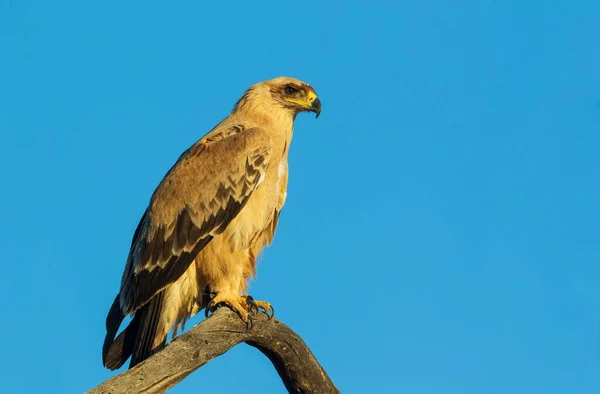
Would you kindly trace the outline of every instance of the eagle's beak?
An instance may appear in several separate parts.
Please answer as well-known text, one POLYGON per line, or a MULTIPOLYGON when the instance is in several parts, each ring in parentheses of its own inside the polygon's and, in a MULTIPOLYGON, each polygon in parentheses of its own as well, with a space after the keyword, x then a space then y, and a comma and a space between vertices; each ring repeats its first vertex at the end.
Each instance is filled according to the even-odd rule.
POLYGON ((315 100, 311 102, 310 107, 310 111, 316 113, 316 117, 314 118, 318 118, 321 112, 321 103, 319 99, 320 98, 315 98, 315 100))

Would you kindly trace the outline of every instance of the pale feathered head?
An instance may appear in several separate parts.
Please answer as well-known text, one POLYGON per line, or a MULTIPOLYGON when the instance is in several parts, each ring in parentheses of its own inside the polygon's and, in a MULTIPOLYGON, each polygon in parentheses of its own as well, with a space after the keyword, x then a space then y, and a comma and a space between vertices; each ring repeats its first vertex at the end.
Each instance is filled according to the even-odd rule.
POLYGON ((294 116, 301 112, 307 111, 314 112, 317 118, 321 112, 321 103, 314 89, 308 84, 296 79, 288 77, 280 77, 255 84, 249 88, 235 105, 234 110, 238 110, 251 103, 257 103, 263 100, 271 101, 275 104, 290 111, 294 116))

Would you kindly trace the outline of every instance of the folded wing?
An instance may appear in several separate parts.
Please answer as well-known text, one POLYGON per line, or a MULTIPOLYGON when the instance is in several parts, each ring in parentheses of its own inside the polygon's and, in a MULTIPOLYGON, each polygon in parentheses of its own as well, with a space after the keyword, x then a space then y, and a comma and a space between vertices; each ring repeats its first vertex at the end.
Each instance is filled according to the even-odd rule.
POLYGON ((175 281, 184 273, 200 251, 209 243, 214 236, 222 232, 244 207, 249 198, 264 178, 270 156, 270 138, 258 128, 245 129, 242 124, 226 128, 213 131, 183 154, 175 165, 164 178, 152 197, 151 202, 135 233, 121 285, 120 304, 124 313, 130 314, 142 306, 167 285, 175 281))

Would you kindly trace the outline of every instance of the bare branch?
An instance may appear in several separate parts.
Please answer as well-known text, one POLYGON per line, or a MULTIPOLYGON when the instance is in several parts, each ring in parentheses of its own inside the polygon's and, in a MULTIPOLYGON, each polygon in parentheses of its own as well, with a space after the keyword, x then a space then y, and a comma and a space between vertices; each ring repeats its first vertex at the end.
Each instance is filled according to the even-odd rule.
POLYGON ((268 320, 265 314, 261 313, 255 317, 252 329, 247 332, 244 324, 235 313, 226 308, 220 308, 214 315, 199 324, 188 332, 175 339, 164 349, 137 366, 114 377, 88 392, 88 394, 162 393, 178 383, 191 373, 214 358, 219 356, 243 341, 258 349, 270 359, 286 387, 289 393, 312 393, 327 394, 339 392, 301 338, 284 324, 275 319, 268 320))

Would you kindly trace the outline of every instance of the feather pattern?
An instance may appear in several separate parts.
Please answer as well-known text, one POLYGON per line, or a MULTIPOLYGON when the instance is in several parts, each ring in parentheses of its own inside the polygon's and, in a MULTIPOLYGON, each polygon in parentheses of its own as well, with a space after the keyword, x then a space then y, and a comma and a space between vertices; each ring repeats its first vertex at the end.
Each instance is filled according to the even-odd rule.
POLYGON ((127 314, 141 307, 166 286, 174 281, 185 272, 196 256, 216 235, 221 234, 230 222, 244 207, 252 193, 264 178, 268 164, 270 149, 269 138, 259 129, 247 129, 236 126, 210 134, 183 155, 163 180, 154 194, 150 205, 135 235, 122 282, 121 293, 121 306, 127 314), (227 152, 238 152, 228 160, 228 166, 214 166, 215 156, 223 155, 227 152), (185 183, 181 179, 196 178, 200 178, 201 182, 185 183), (207 171, 211 176, 203 175, 207 171), (166 215, 165 212, 177 214, 166 215))

